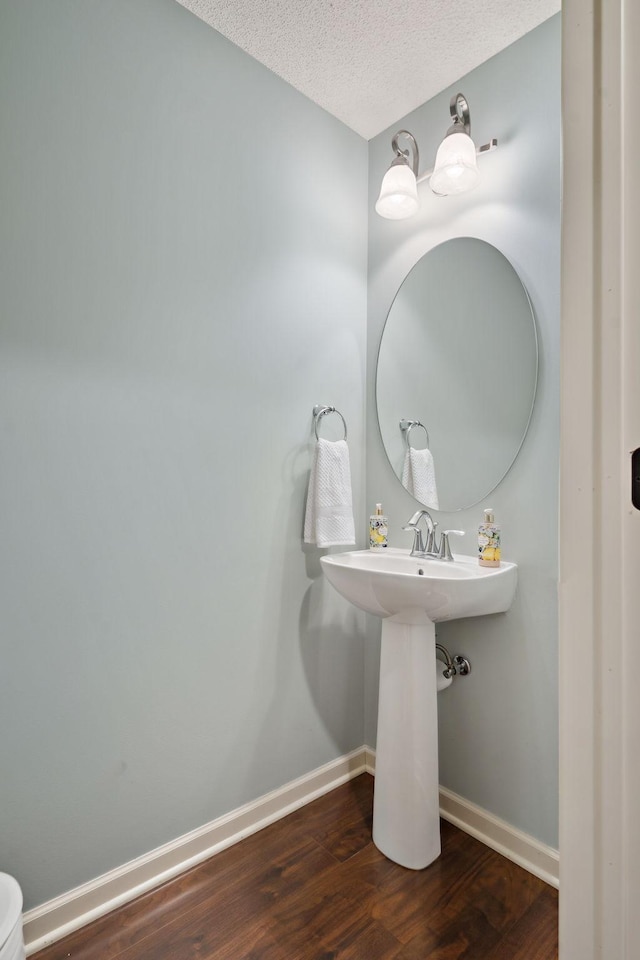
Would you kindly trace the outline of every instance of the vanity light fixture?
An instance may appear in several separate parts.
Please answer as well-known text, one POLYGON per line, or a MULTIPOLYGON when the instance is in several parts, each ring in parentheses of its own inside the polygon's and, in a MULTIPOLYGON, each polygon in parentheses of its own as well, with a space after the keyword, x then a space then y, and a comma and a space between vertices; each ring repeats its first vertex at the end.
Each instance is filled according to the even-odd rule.
POLYGON ((459 92, 450 100, 450 111, 453 121, 437 151, 434 168, 419 174, 419 146, 410 131, 400 130, 392 138, 392 147, 396 155, 382 182, 379 198, 375 205, 376 213, 388 219, 404 219, 416 213, 419 207, 417 184, 428 179, 432 191, 439 196, 461 193, 473 188, 479 179, 476 157, 493 150, 497 147, 497 139, 493 139, 477 149, 470 135, 470 112, 467 99, 459 92), (407 139, 410 149, 402 149, 399 144, 400 136, 407 139))

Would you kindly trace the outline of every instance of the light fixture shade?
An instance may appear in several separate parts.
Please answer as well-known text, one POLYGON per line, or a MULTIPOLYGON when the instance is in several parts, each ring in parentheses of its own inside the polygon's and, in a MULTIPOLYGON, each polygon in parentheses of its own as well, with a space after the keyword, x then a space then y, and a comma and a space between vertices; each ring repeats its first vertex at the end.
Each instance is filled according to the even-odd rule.
POLYGON ((470 136, 463 132, 456 132, 446 136, 437 151, 434 169, 430 179, 430 186, 433 192, 439 195, 448 195, 462 193, 475 187, 479 180, 475 146, 470 136))
POLYGON ((416 213, 419 207, 416 177, 410 167, 405 163, 393 163, 385 175, 381 185, 380 194, 375 206, 376 213, 385 218, 397 220, 409 217, 416 213))

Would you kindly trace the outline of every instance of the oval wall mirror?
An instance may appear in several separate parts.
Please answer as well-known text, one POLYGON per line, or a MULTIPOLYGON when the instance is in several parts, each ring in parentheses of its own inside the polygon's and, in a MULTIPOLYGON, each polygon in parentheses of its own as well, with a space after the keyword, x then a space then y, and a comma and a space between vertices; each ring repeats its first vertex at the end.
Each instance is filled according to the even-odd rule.
POLYGON ((489 243, 473 238, 455 238, 435 247, 422 257, 405 278, 389 310, 378 353, 376 391, 378 421, 384 448, 395 474, 409 492, 427 508, 453 512, 467 508, 486 498, 507 474, 523 443, 533 410, 538 374, 538 347, 536 325, 529 297, 515 270, 503 254, 489 243))

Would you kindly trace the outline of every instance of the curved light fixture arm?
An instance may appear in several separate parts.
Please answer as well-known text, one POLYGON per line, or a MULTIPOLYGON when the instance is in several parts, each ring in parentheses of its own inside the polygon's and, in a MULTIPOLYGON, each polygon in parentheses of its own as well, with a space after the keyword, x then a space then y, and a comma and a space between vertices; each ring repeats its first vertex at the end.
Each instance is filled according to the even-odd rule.
POLYGON ((392 147, 396 155, 396 158, 393 163, 407 163, 413 171, 415 177, 418 178, 419 164, 419 151, 417 143, 413 135, 407 130, 401 129, 395 133, 392 139, 392 147), (404 136, 409 142, 411 150, 402 149, 399 145, 398 140, 399 136, 404 136), (412 156, 412 162, 409 163, 410 156, 412 156))
POLYGON ((458 93, 451 98, 450 105, 450 114, 454 122, 447 132, 447 135, 454 133, 460 132, 460 127, 463 127, 465 133, 470 136, 471 121, 470 120, 470 109, 467 100, 461 93, 458 93))

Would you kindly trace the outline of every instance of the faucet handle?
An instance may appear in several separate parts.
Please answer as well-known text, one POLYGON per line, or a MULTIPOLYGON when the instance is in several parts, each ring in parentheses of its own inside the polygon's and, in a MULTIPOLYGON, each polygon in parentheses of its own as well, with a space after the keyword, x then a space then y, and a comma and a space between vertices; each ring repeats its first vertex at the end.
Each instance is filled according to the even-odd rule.
POLYGON ((402 528, 405 531, 412 531, 414 535, 414 539, 411 551, 411 555, 420 554, 424 553, 424 546, 421 529, 417 524, 410 521, 407 525, 402 528))
POLYGON ((465 536, 465 531, 457 530, 447 530, 442 533, 439 554, 439 559, 449 561, 453 561, 453 557, 451 553, 449 542, 449 535, 465 536))

